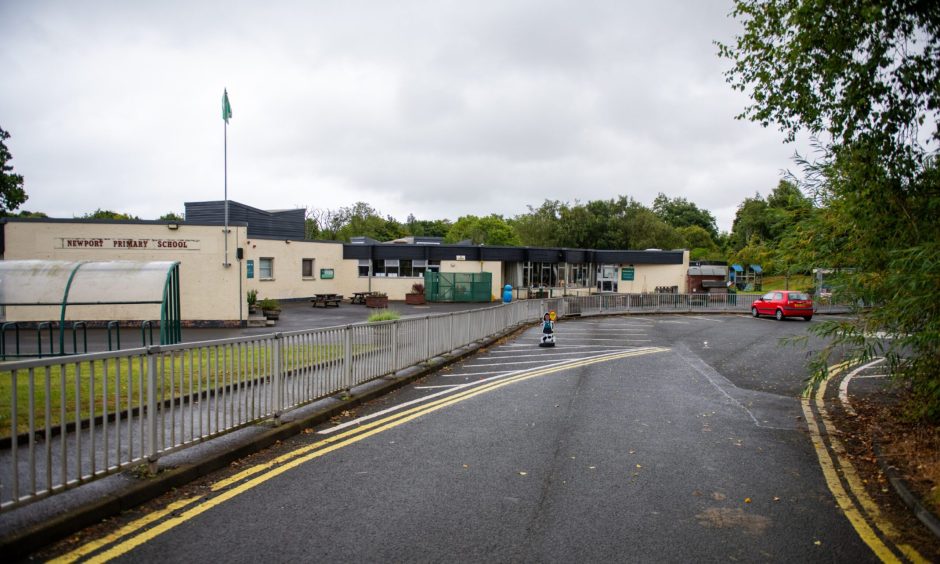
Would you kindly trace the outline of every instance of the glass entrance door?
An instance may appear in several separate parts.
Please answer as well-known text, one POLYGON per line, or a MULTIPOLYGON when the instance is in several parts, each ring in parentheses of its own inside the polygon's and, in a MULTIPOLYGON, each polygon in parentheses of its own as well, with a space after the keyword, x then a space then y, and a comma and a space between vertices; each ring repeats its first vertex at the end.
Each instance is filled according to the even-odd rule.
POLYGON ((617 265, 604 265, 602 264, 597 266, 597 289, 599 292, 606 293, 617 292, 617 265))

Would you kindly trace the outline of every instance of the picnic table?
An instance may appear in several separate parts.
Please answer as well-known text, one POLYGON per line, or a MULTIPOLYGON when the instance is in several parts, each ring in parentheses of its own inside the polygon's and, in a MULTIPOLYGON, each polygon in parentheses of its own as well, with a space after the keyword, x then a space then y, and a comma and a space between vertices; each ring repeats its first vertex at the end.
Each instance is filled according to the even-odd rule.
POLYGON ((365 304, 366 300, 368 296, 372 295, 372 292, 353 292, 353 295, 350 301, 353 304, 365 304))
POLYGON ((335 294, 315 294, 314 298, 311 299, 312 307, 316 307, 321 304, 325 308, 332 304, 338 307, 343 298, 341 295, 335 294))

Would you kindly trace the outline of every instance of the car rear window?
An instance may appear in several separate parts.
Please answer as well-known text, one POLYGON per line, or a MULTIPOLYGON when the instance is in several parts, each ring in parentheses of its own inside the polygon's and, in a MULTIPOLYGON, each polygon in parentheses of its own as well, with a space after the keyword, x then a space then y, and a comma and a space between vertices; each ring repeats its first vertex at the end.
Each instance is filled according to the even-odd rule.
POLYGON ((799 292, 789 292, 789 298, 791 301, 808 300, 810 299, 808 294, 799 292))

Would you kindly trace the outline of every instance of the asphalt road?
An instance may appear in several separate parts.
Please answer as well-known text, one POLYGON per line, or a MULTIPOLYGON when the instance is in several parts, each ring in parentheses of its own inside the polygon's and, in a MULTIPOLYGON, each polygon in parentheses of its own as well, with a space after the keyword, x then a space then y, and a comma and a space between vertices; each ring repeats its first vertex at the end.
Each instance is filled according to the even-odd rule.
POLYGON ((797 397, 806 373, 807 349, 779 348, 779 338, 804 335, 813 322, 757 320, 744 316, 651 316, 588 319, 558 323, 556 348, 538 348, 536 328, 358 410, 339 425, 327 425, 279 446, 262 466, 249 462, 180 493, 168 515, 143 526, 134 525, 96 549, 125 562, 172 562, 211 558, 230 562, 291 561, 381 562, 385 561, 532 562, 627 561, 876 561, 834 503, 808 438, 797 397))

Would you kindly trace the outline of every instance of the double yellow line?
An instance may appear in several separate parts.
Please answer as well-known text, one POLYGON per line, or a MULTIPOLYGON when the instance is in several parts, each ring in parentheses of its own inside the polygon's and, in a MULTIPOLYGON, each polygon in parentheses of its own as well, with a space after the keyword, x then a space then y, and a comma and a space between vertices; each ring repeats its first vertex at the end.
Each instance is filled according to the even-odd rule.
POLYGON ((254 466, 213 484, 208 495, 181 499, 160 510, 132 522, 102 538, 90 542, 53 560, 57 562, 73 562, 90 556, 88 562, 105 562, 122 555, 191 519, 294 468, 321 456, 449 406, 518 382, 580 367, 631 357, 664 352, 670 349, 658 347, 649 347, 581 360, 526 372, 489 383, 370 422, 285 454, 265 463, 254 466))
POLYGON ((860 537, 883 562, 897 563, 902 561, 901 557, 915 563, 928 562, 911 546, 904 544, 896 544, 892 541, 899 538, 899 533, 882 515, 877 505, 868 495, 856 470, 846 455, 846 451, 830 418, 825 403, 825 394, 829 380, 839 376, 853 365, 849 361, 829 367, 829 376, 820 383, 813 394, 808 394, 802 398, 802 406, 816 454, 828 486, 838 504, 860 537), (825 431, 829 446, 823 438, 822 431, 825 431), (889 541, 894 548, 889 547, 883 538, 889 541), (814 413, 814 407, 819 416, 814 413))

